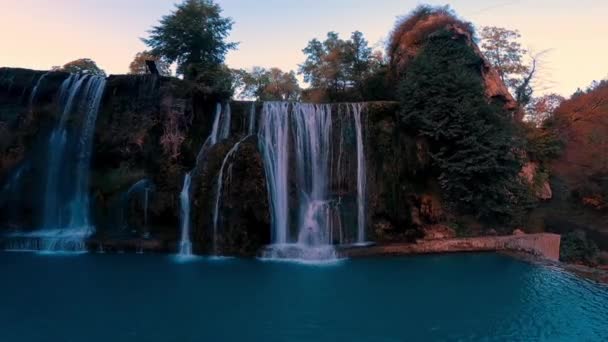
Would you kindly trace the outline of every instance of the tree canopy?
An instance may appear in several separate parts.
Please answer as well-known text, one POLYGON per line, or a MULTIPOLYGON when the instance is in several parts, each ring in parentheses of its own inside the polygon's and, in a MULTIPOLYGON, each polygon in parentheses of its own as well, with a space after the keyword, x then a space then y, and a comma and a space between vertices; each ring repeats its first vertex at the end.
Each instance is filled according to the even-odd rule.
POLYGON ((229 50, 236 48, 237 44, 225 41, 232 28, 233 23, 232 19, 221 16, 222 10, 219 5, 211 0, 185 0, 182 4, 177 4, 174 12, 162 18, 158 26, 153 27, 148 38, 142 39, 151 49, 151 53, 162 58, 168 63, 177 63, 177 73, 183 75, 189 79, 195 79, 201 70, 218 68, 224 62, 225 56, 229 50))
POLYGON ((324 42, 313 38, 303 50, 307 58, 299 67, 299 72, 304 78, 305 82, 309 83, 313 89, 323 92, 326 98, 331 101, 339 100, 348 97, 347 93, 356 93, 349 96, 354 99, 361 98, 366 79, 375 73, 382 66, 382 55, 374 54, 367 41, 361 32, 355 30, 349 40, 342 40, 336 32, 329 32, 324 42))
POLYGON ((299 99, 301 89, 300 88, 294 71, 284 72, 278 68, 267 69, 260 67, 254 67, 249 71, 242 69, 234 71, 237 87, 241 98, 254 98, 260 101, 295 101, 299 99))
POLYGON ((165 61, 161 58, 152 54, 148 51, 143 51, 137 53, 132 61, 129 66, 129 74, 144 74, 148 73, 148 69, 145 61, 154 61, 161 76, 171 76, 170 64, 165 61))
POLYGON ((86 74, 100 76, 106 76, 105 71, 100 68, 94 61, 88 58, 82 58, 69 62, 62 66, 55 66, 51 69, 57 71, 62 71, 71 73, 86 74))

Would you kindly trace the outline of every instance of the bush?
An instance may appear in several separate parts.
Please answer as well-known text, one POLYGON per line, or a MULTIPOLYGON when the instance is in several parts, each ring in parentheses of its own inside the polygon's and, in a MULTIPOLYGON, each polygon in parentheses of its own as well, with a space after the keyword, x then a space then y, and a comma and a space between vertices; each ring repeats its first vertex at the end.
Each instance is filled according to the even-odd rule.
POLYGON ((600 251, 597 245, 592 241, 588 239, 586 233, 580 229, 572 232, 562 235, 560 253, 560 260, 569 263, 579 263, 592 266, 598 263, 600 251))

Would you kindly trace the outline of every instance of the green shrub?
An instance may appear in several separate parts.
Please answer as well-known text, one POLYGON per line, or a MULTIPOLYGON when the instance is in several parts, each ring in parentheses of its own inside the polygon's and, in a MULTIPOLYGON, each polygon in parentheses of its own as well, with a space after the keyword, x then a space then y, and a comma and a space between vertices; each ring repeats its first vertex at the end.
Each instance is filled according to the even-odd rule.
POLYGON ((572 232, 562 235, 560 253, 560 260, 564 262, 573 263, 581 263, 587 265, 595 265, 598 263, 600 250, 597 245, 592 241, 588 239, 586 233, 580 229, 572 232))

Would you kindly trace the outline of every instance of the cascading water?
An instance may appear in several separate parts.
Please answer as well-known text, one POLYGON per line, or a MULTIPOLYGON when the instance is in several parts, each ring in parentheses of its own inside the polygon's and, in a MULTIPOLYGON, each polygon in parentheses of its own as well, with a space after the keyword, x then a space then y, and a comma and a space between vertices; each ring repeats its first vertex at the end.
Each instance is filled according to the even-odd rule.
POLYGON ((89 212, 89 178, 93 136, 97 115, 105 87, 105 78, 96 76, 80 75, 71 74, 62 84, 59 94, 59 103, 61 110, 61 114, 58 124, 52 132, 49 141, 47 172, 44 202, 42 229, 34 232, 15 234, 13 237, 19 240, 11 249, 20 249, 50 251, 86 251, 85 240, 94 232, 94 228, 90 221, 89 212), (71 115, 75 111, 83 115, 83 122, 78 142, 74 144, 68 144, 68 134, 67 123, 71 115), (72 145, 76 145, 74 181, 68 180, 72 173, 66 168, 72 165, 66 153, 72 145), (66 195, 60 196, 60 184, 73 185, 73 191, 72 196, 66 195))
POLYGON ((182 256, 187 257, 192 255, 192 244, 190 238, 190 193, 191 177, 191 173, 187 173, 184 178, 184 183, 180 195, 180 208, 181 230, 181 239, 179 249, 179 255, 182 256))
POLYGON ((79 91, 86 77, 72 74, 63 82, 60 89, 59 102, 62 109, 62 113, 58 124, 51 134, 49 144, 46 181, 46 185, 44 201, 43 226, 45 229, 60 228, 62 220, 61 213, 62 209, 59 197, 59 174, 61 166, 64 164, 64 157, 68 133, 66 128, 66 124, 70 115, 76 95, 79 91))
POLYGON ((260 149, 263 155, 269 199, 271 211, 271 232, 273 245, 283 245, 288 242, 287 236, 289 217, 288 205, 289 200, 288 193, 288 185, 289 121, 289 103, 268 102, 263 104, 263 108, 261 116, 261 121, 258 133, 260 149))
POLYGON ((248 120, 248 128, 247 135, 254 135, 255 133, 256 119, 256 107, 255 109, 256 103, 252 101, 251 105, 248 120))
POLYGON ((149 197, 150 188, 145 188, 144 193, 144 228, 147 229, 148 223, 148 215, 149 197))
POLYGON ((29 106, 30 110, 32 109, 34 104, 35 98, 38 92, 38 90, 42 82, 47 76, 49 73, 50 72, 46 72, 38 79, 30 95, 29 102, 29 106))
POLYGON ((349 104, 349 108, 354 118, 356 135, 357 155, 357 220, 358 224, 357 237, 357 244, 365 244, 365 230, 366 224, 365 220, 366 210, 366 164, 362 127, 362 119, 361 117, 363 108, 363 104, 359 103, 354 104, 349 104))
POLYGON ((181 257, 187 257, 192 255, 192 244, 190 238, 190 202, 191 180, 192 174, 196 175, 203 163, 205 156, 209 149, 219 141, 228 138, 230 133, 231 121, 231 113, 230 104, 226 105, 225 110, 222 112, 222 106, 218 102, 216 109, 212 130, 210 134, 199 151, 194 169, 185 176, 182 190, 180 194, 180 210, 181 232, 181 237, 179 255, 181 257))
POLYGON ((147 229, 148 215, 148 210, 149 196, 151 191, 154 191, 154 184, 149 179, 143 178, 145 179, 140 180, 131 186, 123 195, 121 199, 120 208, 120 226, 122 230, 128 229, 128 224, 125 216, 125 212, 129 204, 129 202, 135 194, 141 194, 143 197, 143 209, 144 213, 143 217, 144 225, 143 229, 147 229))
POLYGON ((329 194, 328 187, 331 132, 331 105, 272 103, 265 103, 262 115, 261 138, 261 148, 263 152, 270 195, 273 223, 273 244, 262 253, 264 258, 274 259, 278 258, 311 261, 333 260, 337 258, 331 239, 333 207, 329 194), (288 142, 290 115, 296 165, 299 209, 299 217, 297 225, 297 241, 289 239, 288 214, 288 189, 287 185, 289 152, 288 142))
POLYGON ((219 255, 218 244, 218 239, 219 217, 220 204, 221 196, 223 185, 224 172, 228 162, 237 151, 241 143, 251 136, 248 135, 236 143, 232 148, 226 155, 222 163, 217 179, 215 201, 214 200, 213 223, 213 249, 214 255, 219 255))
POLYGON ((71 211, 70 228, 80 230, 86 234, 91 234, 95 231, 90 221, 89 184, 90 166, 95 126, 98 112, 105 86, 106 81, 104 77, 91 77, 88 81, 84 90, 85 117, 79 143, 80 143, 77 163, 76 182, 76 188, 74 198, 71 203, 71 211))

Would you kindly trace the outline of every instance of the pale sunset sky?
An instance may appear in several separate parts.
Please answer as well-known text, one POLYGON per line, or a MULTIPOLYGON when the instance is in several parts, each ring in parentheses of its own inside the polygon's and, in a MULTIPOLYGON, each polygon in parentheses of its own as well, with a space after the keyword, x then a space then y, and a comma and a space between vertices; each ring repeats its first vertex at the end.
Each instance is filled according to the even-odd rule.
MULTIPOLYGON (((591 81, 606 78, 608 74, 608 0, 522 0, 518 1, 492 0, 417 1, 403 0, 218 0, 226 15, 235 21, 230 41, 240 42, 239 48, 228 55, 227 64, 234 68, 248 68, 253 66, 278 67, 284 70, 294 70, 305 59, 301 51, 312 38, 323 38, 328 31, 336 31, 345 39, 355 30, 361 30, 374 48, 384 50, 384 44, 398 16, 406 14, 422 2, 437 5, 449 4, 460 16, 477 26, 498 26, 521 31, 521 45, 533 51, 550 50, 543 55, 542 72, 537 88, 539 92, 556 92, 567 96, 580 87, 587 87, 591 81)), ((109 74, 126 73, 133 56, 146 48, 139 38, 147 35, 147 30, 163 16, 172 12, 175 0, 0 0, 0 66, 21 67, 45 70, 72 60, 85 57, 93 59, 109 74)))

